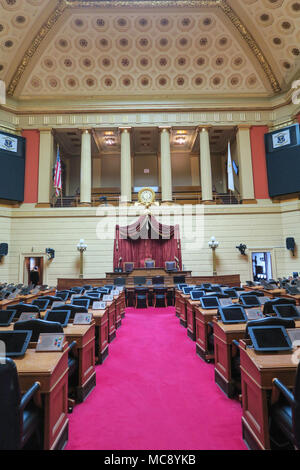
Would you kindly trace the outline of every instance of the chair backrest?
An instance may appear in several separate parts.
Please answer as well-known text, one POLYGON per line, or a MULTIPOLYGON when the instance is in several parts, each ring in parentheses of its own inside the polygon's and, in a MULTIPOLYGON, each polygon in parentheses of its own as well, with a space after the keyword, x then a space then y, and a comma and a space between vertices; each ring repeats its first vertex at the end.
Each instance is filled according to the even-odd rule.
POLYGON ((134 263, 132 262, 124 262, 124 271, 126 272, 130 272, 132 271, 134 267, 134 263))
POLYGON ((136 293, 137 297, 142 296, 146 296, 148 293, 148 289, 143 287, 136 287, 135 290, 135 295, 136 293))
POLYGON ((282 326, 286 328, 295 328, 295 321, 293 320, 277 318, 278 317, 264 317, 266 318, 261 318, 256 320, 252 320, 247 323, 245 334, 245 338, 249 340, 249 327, 260 326, 282 326))
POLYGON ((273 305, 287 304, 291 304, 296 305, 296 300, 282 297, 279 298, 276 298, 266 302, 264 305, 263 312, 265 314, 269 314, 274 313, 273 305))
POLYGON ((1 415, 0 424, 0 450, 18 450, 21 446, 21 418, 19 408, 21 397, 17 369, 13 360, 7 357, 4 364, 0 363, 0 417, 1 415))
POLYGON ((57 291, 56 293, 56 297, 59 297, 62 301, 66 301, 69 297, 71 293, 68 291, 57 291))
POLYGON ((88 313, 88 309, 86 307, 70 304, 66 304, 68 305, 57 306, 59 307, 54 307, 53 310, 70 310, 71 312, 70 319, 73 319, 76 313, 88 313))
POLYGON ((168 271, 174 271, 176 268, 176 262, 174 261, 166 261, 165 264, 165 270, 168 271))
POLYGON ((151 259, 146 259, 144 263, 145 268, 154 268, 155 266, 155 261, 151 259))
POLYGON ((61 324, 57 322, 46 321, 39 319, 33 319, 35 320, 21 321, 14 323, 14 330, 28 330, 32 331, 31 342, 37 342, 39 337, 40 333, 63 333, 63 328, 61 324))
POLYGON ((114 281, 114 285, 119 286, 124 286, 125 284, 125 278, 121 277, 117 277, 119 278, 115 278, 114 281))
POLYGON ((31 305, 35 305, 38 306, 41 311, 46 310, 49 304, 49 300, 48 299, 44 299, 40 298, 41 299, 35 299, 33 300, 31 305))
POLYGON ((166 295, 168 289, 166 288, 168 287, 154 287, 153 290, 154 294, 156 297, 159 296, 165 296, 165 293, 166 295))
POLYGON ((18 319, 20 316, 22 312, 38 312, 39 314, 40 310, 39 307, 35 305, 22 303, 18 303, 20 304, 13 305, 11 308, 16 311, 15 319, 18 319))
POLYGON ((164 276, 158 276, 160 275, 152 277, 152 285, 159 284, 159 285, 163 285, 164 283, 164 276))
POLYGON ((55 296, 51 296, 45 295, 47 296, 38 297, 38 299, 36 300, 45 299, 49 300, 49 305, 50 307, 53 303, 54 302, 60 302, 63 300, 59 297, 55 296))

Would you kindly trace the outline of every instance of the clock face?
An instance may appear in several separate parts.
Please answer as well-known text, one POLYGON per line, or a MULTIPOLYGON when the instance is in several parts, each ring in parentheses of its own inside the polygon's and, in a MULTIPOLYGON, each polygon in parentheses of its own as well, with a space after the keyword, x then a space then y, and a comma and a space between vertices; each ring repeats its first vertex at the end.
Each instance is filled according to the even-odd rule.
POLYGON ((139 201, 144 204, 150 204, 154 202, 155 196, 155 195, 152 189, 148 188, 145 188, 139 192, 139 201))

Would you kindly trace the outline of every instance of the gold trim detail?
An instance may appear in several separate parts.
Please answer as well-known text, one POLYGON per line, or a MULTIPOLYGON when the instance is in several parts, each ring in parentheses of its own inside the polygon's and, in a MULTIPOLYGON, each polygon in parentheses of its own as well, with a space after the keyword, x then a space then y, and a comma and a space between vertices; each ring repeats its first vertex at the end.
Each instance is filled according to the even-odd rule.
POLYGON ((67 7, 65 0, 59 0, 54 10, 50 15, 46 22, 42 26, 29 47, 26 51, 15 73, 8 86, 7 95, 13 96, 17 86, 25 70, 30 63, 31 59, 42 42, 67 7))
POLYGON ((150 8, 173 7, 182 8, 187 7, 191 8, 208 7, 220 8, 240 34, 257 59, 265 74, 271 86, 274 93, 279 93, 281 89, 280 85, 270 65, 263 52, 248 29, 235 12, 227 3, 227 0, 92 0, 88 1, 76 0, 58 0, 58 3, 46 22, 42 26, 24 55, 8 87, 7 94, 12 97, 24 72, 36 51, 44 39, 66 9, 71 8, 87 8, 91 7, 106 8, 130 7, 131 8, 150 8))

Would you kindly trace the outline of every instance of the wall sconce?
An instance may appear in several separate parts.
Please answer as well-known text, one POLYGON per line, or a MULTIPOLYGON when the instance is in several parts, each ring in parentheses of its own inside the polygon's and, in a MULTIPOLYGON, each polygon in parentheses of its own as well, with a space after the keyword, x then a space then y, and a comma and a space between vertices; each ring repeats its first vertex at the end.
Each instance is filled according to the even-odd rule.
POLYGON ((236 246, 236 247, 240 252, 241 255, 246 255, 246 252, 245 254, 247 247, 244 243, 243 245, 241 242, 239 246, 236 246))
POLYGON ((85 244, 84 239, 80 239, 78 244, 77 245, 77 249, 80 253, 80 272, 79 277, 82 278, 83 278, 83 254, 86 250, 87 248, 87 244, 85 244))
POLYGON ((213 257, 213 275, 215 276, 217 275, 216 266, 216 258, 215 251, 216 249, 219 245, 219 243, 214 236, 212 236, 208 244, 211 249, 212 249, 213 257))

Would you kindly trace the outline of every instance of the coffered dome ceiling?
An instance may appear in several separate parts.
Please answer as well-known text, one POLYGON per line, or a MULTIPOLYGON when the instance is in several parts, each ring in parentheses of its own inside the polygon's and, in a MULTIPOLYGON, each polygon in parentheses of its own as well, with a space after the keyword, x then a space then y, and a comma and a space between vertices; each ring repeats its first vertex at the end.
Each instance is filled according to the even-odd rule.
POLYGON ((0 79, 5 80, 9 95, 22 98, 73 96, 119 97, 180 95, 184 96, 231 95, 238 93, 242 95, 271 95, 287 90, 300 69, 300 0, 180 0, 176 1, 160 0, 96 0, 92 1, 16 0, 0 0, 0 79))

